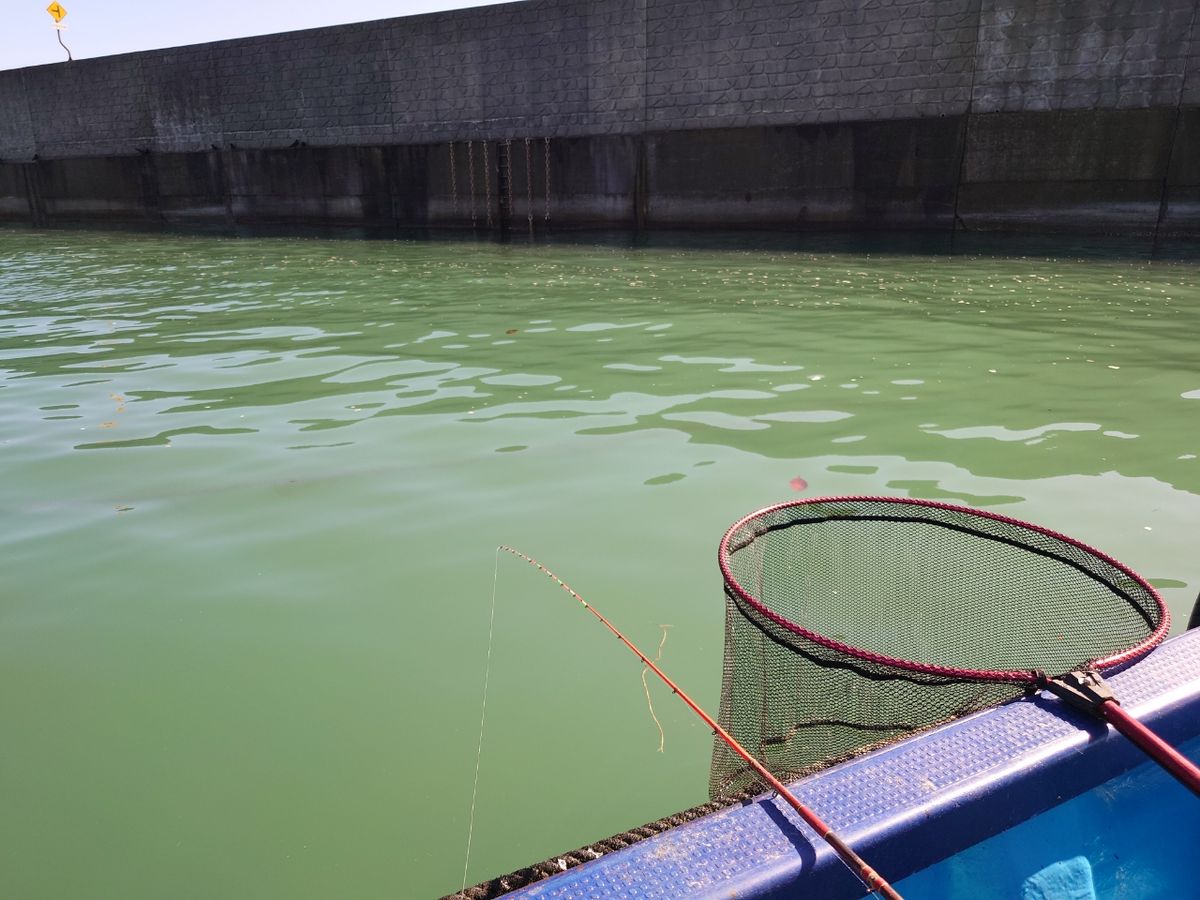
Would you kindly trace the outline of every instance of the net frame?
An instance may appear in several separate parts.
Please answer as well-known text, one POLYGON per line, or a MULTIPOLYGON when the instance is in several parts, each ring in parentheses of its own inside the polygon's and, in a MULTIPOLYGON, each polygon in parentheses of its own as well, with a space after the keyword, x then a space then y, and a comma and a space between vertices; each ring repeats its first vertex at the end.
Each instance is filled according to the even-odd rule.
MULTIPOLYGON (((760 509, 737 520, 722 537, 718 555, 725 591, 725 656, 719 722, 779 778, 800 777, 976 711, 1011 701, 1072 673, 1110 670, 1139 659, 1166 637, 1171 617, 1159 593, 1132 569, 1092 546, 1050 529, 996 513, 931 500, 876 496, 834 496, 789 501, 760 509)), ((718 742, 714 742, 709 791, 713 799, 762 786, 718 742)))
MULTIPOLYGON (((1111 556, 1083 542, 1056 531, 1011 517, 969 507, 922 499, 863 495, 859 496, 831 496, 790 501, 762 508, 745 516, 730 527, 720 541, 718 559, 726 589, 734 592, 740 600, 779 627, 818 645, 869 663, 930 676, 981 681, 1019 683, 1036 683, 1044 673, 1034 669, 975 669, 918 662, 863 649, 825 636, 797 624, 771 609, 740 584, 732 571, 731 554, 753 542, 764 532, 758 530, 752 538, 731 551, 731 543, 750 523, 791 509, 834 503, 871 503, 933 509, 965 516, 978 517, 1035 533, 1070 546, 1122 573, 1156 601, 1157 625, 1144 639, 1131 646, 1088 661, 1086 667, 1102 672, 1139 659, 1164 640, 1170 628, 1170 612, 1158 591, 1143 577, 1111 556)), ((784 527, 793 527, 801 523, 792 523, 784 527)))

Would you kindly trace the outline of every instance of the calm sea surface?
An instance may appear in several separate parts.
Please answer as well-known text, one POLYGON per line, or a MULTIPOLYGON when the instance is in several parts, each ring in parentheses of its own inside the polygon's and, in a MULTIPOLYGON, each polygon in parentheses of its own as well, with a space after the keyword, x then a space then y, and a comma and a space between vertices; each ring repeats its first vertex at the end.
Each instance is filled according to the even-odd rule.
POLYGON ((925 254, 877 242, 869 252, 375 242, 0 231, 0 717, 3 739, 0 895, 8 897, 425 897, 461 886, 494 585, 495 634, 469 881, 474 882, 706 800, 709 733, 655 684, 649 690, 665 733, 662 753, 637 662, 555 585, 495 546, 510 543, 545 563, 653 653, 677 680, 715 713, 721 667, 723 609, 715 546, 727 525, 759 506, 796 497, 857 493, 939 498, 1026 518, 1094 544, 1156 581, 1183 625, 1200 584, 1195 525, 1200 519, 1200 264, 1090 251, 925 254))

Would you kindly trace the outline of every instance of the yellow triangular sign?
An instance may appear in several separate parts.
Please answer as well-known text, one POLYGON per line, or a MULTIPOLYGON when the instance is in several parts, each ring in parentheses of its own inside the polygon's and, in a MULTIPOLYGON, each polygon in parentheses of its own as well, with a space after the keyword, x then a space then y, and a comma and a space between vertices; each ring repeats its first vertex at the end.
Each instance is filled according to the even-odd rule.
POLYGON ((56 23, 60 22, 67 15, 67 11, 62 5, 57 2, 52 2, 47 8, 47 12, 53 17, 56 23))

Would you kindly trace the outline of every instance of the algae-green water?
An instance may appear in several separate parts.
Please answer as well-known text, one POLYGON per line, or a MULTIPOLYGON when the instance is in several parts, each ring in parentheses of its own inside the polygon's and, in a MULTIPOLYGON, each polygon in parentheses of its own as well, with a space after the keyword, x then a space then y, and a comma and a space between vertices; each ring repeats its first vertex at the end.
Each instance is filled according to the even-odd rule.
POLYGON ((1194 535, 1200 516, 1200 265, 1112 250, 1041 249, 1029 242, 934 255, 913 247, 748 249, 233 238, 0 231, 0 717, 3 739, 0 894, 7 897, 426 897, 462 885, 492 601, 496 599, 490 681, 468 882, 483 880, 705 800, 710 733, 654 683, 652 717, 637 661, 550 580, 495 547, 512 544, 551 568, 651 652, 696 699, 716 711, 722 659, 722 591, 714 553, 725 527, 767 503, 814 495, 865 494, 938 498, 1030 520, 1094 544, 1156 581, 1183 625, 1200 582, 1194 535))

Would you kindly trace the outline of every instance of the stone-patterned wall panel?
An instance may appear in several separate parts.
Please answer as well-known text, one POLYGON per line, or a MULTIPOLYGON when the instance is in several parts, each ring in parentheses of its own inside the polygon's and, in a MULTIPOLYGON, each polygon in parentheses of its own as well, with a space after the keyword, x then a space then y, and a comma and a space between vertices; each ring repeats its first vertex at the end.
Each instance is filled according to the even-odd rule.
POLYGON ((559 113, 579 115, 589 113, 588 78, 590 60, 588 56, 587 0, 555 3, 539 0, 508 7, 494 7, 497 17, 485 40, 477 44, 482 74, 482 99, 487 120, 497 130, 490 133, 496 137, 512 136, 512 128, 526 128, 534 118, 559 113))
POLYGON ((295 140, 311 144, 357 144, 390 141, 392 134, 385 28, 370 23, 273 35, 212 44, 221 91, 225 141, 244 146, 285 146, 295 140))
POLYGON ((477 221, 499 217, 499 158, 506 139, 514 142, 511 215, 544 217, 545 195, 571 224, 948 226, 958 194, 965 221, 990 227, 1127 222, 1138 228, 1156 221, 1171 155, 1163 226, 1197 219, 1195 112, 1200 103, 1198 0, 539 0, 520 2, 0 72, 0 161, 42 160, 6 179, 4 215, 14 214, 22 186, 32 218, 143 214, 147 220, 194 215, 218 221, 389 222, 469 225, 473 178, 477 221))
POLYGON ((1197 4, 1196 0, 1156 0, 1151 4, 1138 0, 983 0, 973 106, 977 112, 1133 108, 1176 105, 1180 98, 1184 68, 1191 48, 1188 35, 1197 4))
POLYGON ((654 0, 647 13, 647 125, 656 128, 687 128, 902 118, 962 113, 967 107, 977 31, 978 0, 695 0, 654 0))
POLYGON ((306 96, 319 98, 305 118, 306 136, 301 139, 313 144, 340 145, 359 145, 389 142, 394 139, 388 60, 390 49, 388 42, 389 32, 385 25, 370 22, 332 29, 319 29, 311 32, 313 65, 308 66, 300 82, 300 88, 306 96))
POLYGON ((1183 106, 1200 106, 1200 20, 1200 0, 1196 0, 1188 34, 1188 51, 1186 61, 1186 70, 1181 100, 1183 106))
POLYGON ((392 114, 398 140, 427 141, 576 134, 639 129, 641 104, 639 36, 643 31, 635 13, 644 0, 533 0, 389 21, 392 114))
POLYGON ((205 44, 150 52, 141 55, 147 115, 152 138, 150 145, 153 150, 164 152, 203 151, 224 142, 224 117, 222 82, 217 68, 215 51, 221 44, 205 44))
POLYGON ((390 22, 389 80, 391 95, 390 112, 398 139, 407 142, 436 140, 446 137, 473 137, 482 129, 469 127, 468 123, 481 123, 484 118, 482 72, 475 39, 459 32, 455 25, 461 14, 442 16, 417 16, 390 22), (454 123, 462 123, 462 134, 455 134, 454 123))
MULTIPOLYGON (((600 133, 636 133, 642 129, 645 110, 644 90, 646 74, 646 16, 648 0, 608 0, 587 4, 588 112, 600 133)), ((542 135, 555 133, 548 122, 541 129, 542 135)))
POLYGON ((25 75, 29 70, 0 71, 0 160, 29 160, 36 151, 35 140, 25 87, 25 75))
POLYGON ((472 140, 910 119, 975 112, 1137 108, 1200 104, 1200 37, 1194 24, 1200 0, 1081 0, 1075 4, 1049 0, 526 0, 518 2, 0 72, 0 158, 60 157, 153 151, 186 152, 220 147, 356 146, 472 140))
POLYGON ((153 139, 153 128, 146 106, 146 84, 142 71, 142 54, 128 54, 118 56, 81 60, 70 63, 35 67, 22 70, 36 152, 44 158, 130 153, 137 147, 149 146, 153 139))

